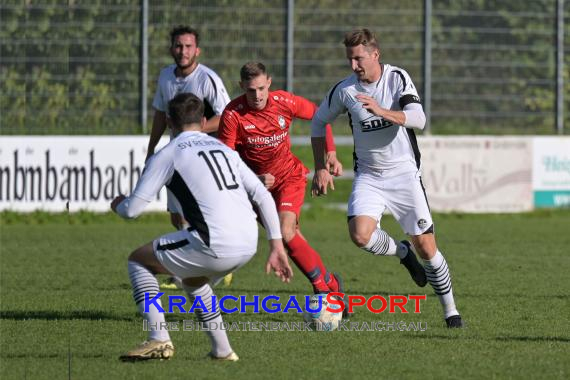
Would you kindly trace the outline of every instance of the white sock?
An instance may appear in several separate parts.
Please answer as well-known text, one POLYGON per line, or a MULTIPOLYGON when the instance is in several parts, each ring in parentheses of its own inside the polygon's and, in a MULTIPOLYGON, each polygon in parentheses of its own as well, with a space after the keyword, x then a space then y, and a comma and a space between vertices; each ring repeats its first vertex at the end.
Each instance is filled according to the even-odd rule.
POLYGON ((213 313, 209 311, 212 310, 212 297, 214 294, 212 289, 208 283, 199 288, 194 288, 184 285, 185 290, 189 296, 188 301, 193 303, 196 297, 199 295, 208 312, 204 312, 201 308, 195 310, 196 317, 198 321, 207 326, 206 333, 210 339, 212 347, 212 354, 217 357, 224 357, 228 355, 233 351, 230 345, 226 332, 226 330, 221 328, 223 321, 219 307, 216 307, 216 311, 213 313))
POLYGON ((369 241, 362 249, 366 250, 366 251, 375 255, 390 256, 398 255, 401 258, 405 257, 408 251, 406 246, 401 243, 396 241, 392 238, 384 231, 379 228, 377 228, 372 234, 369 241))
POLYGON ((428 282, 430 283, 439 299, 443 308, 444 318, 448 318, 451 316, 460 314, 459 313, 456 308, 454 301, 451 278, 449 273, 449 269, 446 260, 439 250, 438 250, 433 258, 429 260, 424 260, 424 266, 428 282))
MULTIPOLYGON (((147 322, 149 331, 148 340, 169 341, 170 337, 165 325, 165 320, 164 313, 159 312, 157 308, 153 305, 149 305, 149 311, 145 313, 144 308, 145 293, 149 293, 149 299, 152 299, 159 291, 159 286, 156 277, 147 269, 142 265, 133 261, 128 261, 128 270, 131 283, 133 290, 133 297, 140 313, 147 322)), ((161 301, 158 299, 156 303, 162 307, 161 301)))

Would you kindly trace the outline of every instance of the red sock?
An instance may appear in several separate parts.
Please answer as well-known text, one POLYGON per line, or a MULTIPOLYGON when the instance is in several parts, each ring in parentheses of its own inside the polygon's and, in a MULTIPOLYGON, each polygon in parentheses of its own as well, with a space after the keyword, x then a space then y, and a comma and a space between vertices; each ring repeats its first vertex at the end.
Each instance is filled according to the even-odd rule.
MULTIPOLYGON (((310 246, 306 240, 302 238, 299 234, 296 234, 287 244, 289 251, 289 255, 296 265, 310 281, 313 286, 315 292, 328 292, 329 288, 325 280, 326 269, 323 264, 320 255, 310 246)), ((329 277, 334 278, 334 275, 329 277)))
POLYGON ((334 274, 329 274, 328 272, 326 276, 325 274, 325 280, 328 287, 332 292, 336 292, 340 291, 340 287, 338 282, 334 274))

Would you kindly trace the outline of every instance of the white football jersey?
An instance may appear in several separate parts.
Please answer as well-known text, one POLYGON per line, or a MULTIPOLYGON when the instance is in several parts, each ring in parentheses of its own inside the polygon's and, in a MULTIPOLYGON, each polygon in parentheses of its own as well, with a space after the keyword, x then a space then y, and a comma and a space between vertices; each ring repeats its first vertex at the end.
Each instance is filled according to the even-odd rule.
MULTIPOLYGON (((256 216, 249 199, 248 194, 255 203, 265 197, 272 198, 256 175, 245 165, 237 153, 216 139, 200 132, 188 131, 181 133, 162 149, 150 158, 132 195, 147 201, 152 201, 164 184, 175 197, 176 212, 182 215, 197 232, 202 240, 219 257, 237 256, 254 252, 257 245, 258 230, 256 216)), ((274 223, 279 234, 278 213, 274 210, 274 223)), ((270 203, 274 208, 274 203, 271 199, 270 203)))
POLYGON ((177 65, 173 64, 162 69, 159 76, 157 88, 152 105, 157 110, 167 113, 168 109, 168 102, 174 98, 178 93, 192 93, 202 100, 205 105, 205 117, 208 119, 216 115, 221 115, 225 107, 230 101, 229 96, 221 79, 213 70, 202 64, 198 64, 195 70, 189 75, 185 77, 176 77, 175 72, 177 65))
POLYGON ((360 82, 354 73, 335 85, 329 92, 321 104, 314 118, 314 123, 331 123, 339 114, 348 112, 349 119, 354 141, 354 170, 375 172, 394 169, 398 172, 412 171, 420 169, 420 155, 414 131, 392 123, 367 111, 355 96, 359 94, 365 94, 375 98, 380 107, 391 110, 402 110, 407 104, 420 102, 418 93, 408 73, 402 69, 383 63, 383 72, 380 79, 376 82, 371 84, 360 82))

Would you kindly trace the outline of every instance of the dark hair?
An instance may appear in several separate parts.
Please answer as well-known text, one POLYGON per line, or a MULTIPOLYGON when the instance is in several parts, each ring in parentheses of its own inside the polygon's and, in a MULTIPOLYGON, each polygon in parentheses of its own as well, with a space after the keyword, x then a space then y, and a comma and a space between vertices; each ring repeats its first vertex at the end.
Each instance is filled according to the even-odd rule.
POLYGON ((241 81, 247 81, 257 77, 260 75, 265 75, 269 76, 267 72, 266 68, 264 64, 260 62, 247 62, 240 70, 240 77, 241 81))
POLYGON ((186 34, 190 34, 195 36, 196 43, 196 47, 199 47, 199 32, 195 29, 191 27, 183 25, 179 25, 179 26, 173 28, 170 32, 171 47, 172 45, 173 47, 176 37, 186 34))
POLYGON ((175 96, 168 104, 168 115, 176 128, 180 128, 185 125, 201 123, 204 113, 204 103, 195 95, 191 93, 182 93, 175 96))
POLYGON ((368 29, 365 28, 361 29, 357 29, 350 32, 346 33, 343 43, 344 43, 345 47, 354 47, 360 45, 362 45, 367 48, 371 48, 375 50, 380 50, 378 42, 376 37, 374 33, 368 29))

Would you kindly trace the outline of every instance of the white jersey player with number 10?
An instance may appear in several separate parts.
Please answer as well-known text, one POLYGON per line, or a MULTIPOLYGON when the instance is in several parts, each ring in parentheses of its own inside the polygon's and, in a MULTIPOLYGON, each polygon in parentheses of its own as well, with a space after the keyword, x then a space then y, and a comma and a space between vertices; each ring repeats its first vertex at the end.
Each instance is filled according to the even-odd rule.
POLYGON ((133 251, 129 257, 128 268, 135 302, 149 329, 149 340, 120 357, 124 360, 169 359, 175 352, 167 330, 158 291, 157 273, 179 276, 189 299, 187 305, 192 305, 198 296, 205 309, 198 308, 194 311, 199 322, 204 323, 212 345, 211 358, 234 361, 239 359, 230 346, 225 329, 219 329, 223 321, 211 286, 249 261, 256 252, 258 236, 257 218, 251 203, 256 205, 268 236, 270 252, 265 271, 272 269, 284 281, 288 282, 292 275, 283 243, 277 211, 271 194, 235 152, 218 140, 201 132, 205 121, 203 117, 204 105, 195 95, 184 93, 176 96, 169 103, 169 121, 175 136, 165 147, 150 158, 133 192, 129 197, 118 196, 110 207, 122 217, 133 218, 139 215, 147 204, 152 201, 163 186, 168 187, 174 196, 175 209, 191 224, 189 228, 165 235, 133 251))
POLYGON ((448 266, 443 256, 436 246, 432 219, 421 177, 421 160, 414 129, 424 129, 425 117, 418 93, 408 73, 400 68, 380 63, 380 51, 375 35, 369 29, 359 29, 345 35, 346 55, 354 73, 333 86, 321 104, 312 121, 312 142, 315 161, 315 171, 312 190, 313 195, 326 194, 327 188, 332 185, 332 178, 323 165, 325 125, 332 122, 342 113, 348 113, 351 128, 354 140, 354 165, 355 177, 348 205, 349 230, 352 241, 360 248, 375 255, 398 256, 418 286, 425 286, 429 281, 442 303, 447 327, 462 327, 463 323, 454 302, 448 266), (390 211, 412 242, 419 255, 424 261, 424 267, 419 263, 409 241, 397 242, 380 227, 381 216, 386 210, 390 211))
MULTIPOLYGON (((248 193, 255 203, 266 207, 263 201, 268 192, 256 176, 239 157, 239 155, 217 139, 197 131, 183 131, 166 146, 150 158, 146 165, 145 170, 131 196, 138 204, 152 201, 164 184, 174 196, 175 211, 184 216, 191 226, 188 230, 182 230, 181 235, 189 235, 193 238, 202 240, 208 255, 215 257, 224 257, 250 255, 255 253, 257 246, 257 228, 256 215, 248 198, 248 193), (241 218, 236 222, 237 214, 241 218)), ((270 239, 281 238, 278 220, 277 228, 272 230, 275 235, 269 234, 270 239)), ((136 215, 140 209, 130 204, 130 215, 136 215)))

